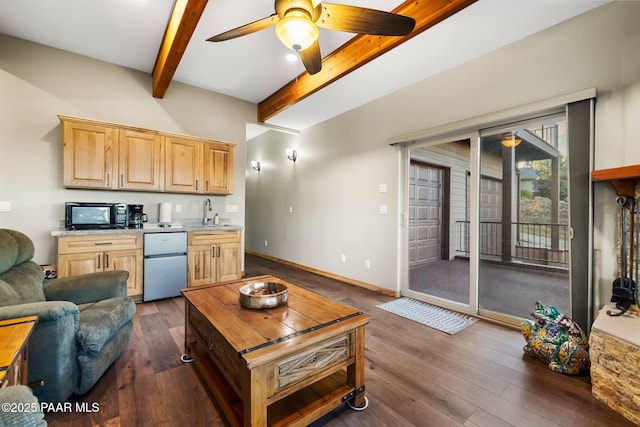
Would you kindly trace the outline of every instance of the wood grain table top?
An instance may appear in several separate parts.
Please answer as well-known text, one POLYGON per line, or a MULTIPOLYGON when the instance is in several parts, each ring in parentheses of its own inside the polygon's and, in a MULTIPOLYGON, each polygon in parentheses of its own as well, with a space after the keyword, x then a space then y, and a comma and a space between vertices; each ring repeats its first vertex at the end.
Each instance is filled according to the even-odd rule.
POLYGON ((31 316, 19 318, 11 319, 0 321, 0 341, 2 344, 0 347, 0 385, 3 381, 7 371, 18 354, 25 345, 35 326, 38 320, 38 316, 31 316))
POLYGON ((264 357, 279 357, 282 351, 287 351, 301 342, 320 341, 329 333, 333 334, 354 329, 369 322, 370 316, 355 309, 319 295, 273 276, 260 276, 242 280, 195 287, 182 290, 186 300, 195 307, 228 342, 248 364, 257 363, 259 359, 263 362, 264 357), (239 300, 239 290, 242 286, 253 283, 266 281, 284 283, 288 288, 288 303, 281 307, 266 309, 249 309, 241 306, 239 300))

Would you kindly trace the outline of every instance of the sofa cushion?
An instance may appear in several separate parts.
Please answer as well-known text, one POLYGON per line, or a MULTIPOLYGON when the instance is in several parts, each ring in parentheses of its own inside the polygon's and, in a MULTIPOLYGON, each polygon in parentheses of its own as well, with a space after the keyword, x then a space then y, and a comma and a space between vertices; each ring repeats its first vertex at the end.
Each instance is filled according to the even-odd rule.
POLYGON ((6 282, 0 279, 0 306, 7 306, 12 305, 19 304, 21 300, 20 295, 6 282))
POLYGON ((15 266, 5 273, 0 274, 0 280, 6 282, 16 291, 20 298, 19 303, 28 303, 45 301, 43 287, 44 275, 41 268, 34 261, 29 261, 15 266))
POLYGON ((117 297, 104 300, 94 303, 83 304, 78 306, 80 313, 80 321, 76 338, 79 348, 79 354, 97 354, 108 340, 125 324, 130 321, 135 313, 135 304, 129 297, 117 297))
POLYGON ((32 242, 27 236, 20 232, 14 230, 4 229, 0 229, 0 273, 3 273, 10 269, 12 266, 17 265, 30 260, 33 258, 35 250, 32 242))
POLYGON ((16 242, 18 251, 15 263, 17 265, 30 260, 34 257, 35 250, 33 243, 29 237, 22 233, 16 230, 4 229, 16 242))
POLYGON ((17 259, 18 253, 18 245, 15 239, 8 231, 4 229, 0 229, 0 274, 6 272, 15 265, 17 259))

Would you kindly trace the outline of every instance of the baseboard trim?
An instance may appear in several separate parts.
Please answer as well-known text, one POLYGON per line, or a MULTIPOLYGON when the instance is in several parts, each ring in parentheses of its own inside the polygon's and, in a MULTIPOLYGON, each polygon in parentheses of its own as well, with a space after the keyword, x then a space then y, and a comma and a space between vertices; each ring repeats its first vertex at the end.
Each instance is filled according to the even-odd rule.
POLYGON ((246 249, 245 253, 260 257, 266 259, 313 273, 326 277, 337 280, 356 286, 377 292, 381 294, 393 297, 400 297, 399 293, 389 289, 381 287, 365 282, 338 275, 314 268, 268 255, 246 249))

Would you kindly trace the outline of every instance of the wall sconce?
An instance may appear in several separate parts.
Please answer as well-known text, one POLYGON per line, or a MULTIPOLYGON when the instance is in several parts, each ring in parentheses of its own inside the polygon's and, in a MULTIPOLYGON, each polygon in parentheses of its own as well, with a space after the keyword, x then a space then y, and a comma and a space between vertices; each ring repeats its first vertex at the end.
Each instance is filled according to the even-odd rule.
POLYGON ((261 170, 261 166, 259 161, 251 161, 251 167, 255 170, 259 172, 261 170))
POLYGON ((286 149, 285 151, 288 159, 294 162, 296 161, 297 157, 297 151, 293 149, 286 149))

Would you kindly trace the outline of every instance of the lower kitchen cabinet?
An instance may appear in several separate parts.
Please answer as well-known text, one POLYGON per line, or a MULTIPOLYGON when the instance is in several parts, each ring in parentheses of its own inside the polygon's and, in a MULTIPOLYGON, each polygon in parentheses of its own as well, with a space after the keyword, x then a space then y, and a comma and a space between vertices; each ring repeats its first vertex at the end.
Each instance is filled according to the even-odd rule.
POLYGON ((193 286, 237 279, 241 278, 241 242, 240 231, 205 231, 201 232, 189 232, 188 238, 187 263, 188 286, 193 286))
POLYGON ((115 270, 124 270, 129 272, 129 278, 127 283, 128 295, 136 299, 141 298, 143 290, 143 234, 135 235, 106 235, 66 236, 58 237, 58 277, 66 277, 95 272, 115 270))

